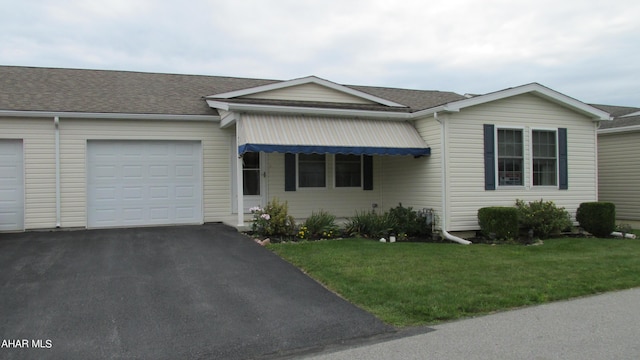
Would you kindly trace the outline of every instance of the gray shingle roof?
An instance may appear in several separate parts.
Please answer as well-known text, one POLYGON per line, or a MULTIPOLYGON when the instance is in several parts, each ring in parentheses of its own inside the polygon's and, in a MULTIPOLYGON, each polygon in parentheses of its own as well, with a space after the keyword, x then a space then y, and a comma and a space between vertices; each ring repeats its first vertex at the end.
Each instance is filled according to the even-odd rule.
POLYGON ((413 111, 417 111, 426 109, 449 103, 455 101, 467 99, 462 95, 451 92, 435 91, 431 90, 417 90, 379 87, 361 86, 356 86, 352 85, 348 87, 379 97, 387 99, 410 107, 413 111))
POLYGON ((640 112, 640 108, 597 104, 591 104, 593 106, 610 113, 614 118, 612 121, 601 122, 600 129, 604 129, 624 127, 631 126, 640 125, 640 116, 625 117, 625 115, 640 112))
MULTIPOLYGON (((216 115, 217 112, 209 107, 203 97, 222 93, 280 82, 280 80, 257 79, 215 76, 168 74, 121 71, 5 66, 0 66, 0 110, 107 113, 191 115, 216 115)), ((409 106, 409 111, 421 110, 465 98, 463 96, 450 92, 428 91, 360 86, 348 86, 354 89, 409 106)), ((330 104, 282 102, 278 105, 318 106, 330 104)), ((366 107, 370 110, 399 110, 375 105, 366 107)), ((354 107, 341 104, 348 109, 354 107)))
POLYGON ((167 74, 119 71, 65 69, 53 68, 15 67, 0 66, 0 109, 5 110, 57 111, 70 112, 152 114, 209 115, 217 115, 217 112, 209 107, 202 97, 216 93, 225 92, 272 83, 277 80, 266 80, 223 77, 167 74))

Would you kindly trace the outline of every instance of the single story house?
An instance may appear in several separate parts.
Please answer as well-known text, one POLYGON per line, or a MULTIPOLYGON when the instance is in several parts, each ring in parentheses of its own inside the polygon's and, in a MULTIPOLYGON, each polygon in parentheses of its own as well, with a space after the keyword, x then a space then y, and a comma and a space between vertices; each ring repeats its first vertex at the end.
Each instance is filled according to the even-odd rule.
POLYGON ((320 208, 340 217, 352 216, 357 211, 390 208, 399 205, 433 209, 441 232, 454 241, 463 240, 449 233, 477 230, 477 209, 487 206, 512 206, 516 200, 552 200, 573 214, 581 202, 598 200, 596 132, 600 122, 610 119, 609 113, 536 83, 532 83, 477 96, 465 96, 454 93, 339 84, 313 76, 288 81, 116 71, 0 66, 0 230, 10 231, 49 228, 96 228, 219 222, 241 225, 251 218, 247 210, 275 198, 288 202, 290 213, 301 220, 320 208))
POLYGON ((613 121, 603 123, 598 131, 599 200, 611 202, 616 205, 617 222, 630 224, 636 226, 640 225, 640 188, 637 183, 640 178, 640 108, 602 105, 593 105, 609 113, 614 117, 613 121))

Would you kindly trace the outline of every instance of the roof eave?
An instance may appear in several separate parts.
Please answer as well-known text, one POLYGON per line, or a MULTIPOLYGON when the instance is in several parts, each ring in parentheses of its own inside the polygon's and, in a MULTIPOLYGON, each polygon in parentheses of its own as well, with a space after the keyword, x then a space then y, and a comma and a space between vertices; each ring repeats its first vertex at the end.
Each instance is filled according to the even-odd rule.
POLYGON ((617 127, 602 129, 598 129, 597 131, 598 135, 602 135, 619 133, 634 132, 640 131, 640 125, 632 125, 630 126, 617 127))
POLYGON ((257 104, 235 103, 230 103, 218 100, 206 99, 210 107, 222 110, 240 112, 263 113, 300 114, 327 116, 345 116, 376 119, 399 120, 409 120, 413 118, 412 113, 402 112, 379 111, 346 109, 309 107, 285 106, 257 104))
POLYGON ((194 121, 220 121, 221 117, 218 115, 169 114, 130 113, 107 113, 85 112, 46 111, 3 110, 0 110, 0 116, 11 117, 49 118, 47 117, 94 119, 149 120, 171 120, 194 121))

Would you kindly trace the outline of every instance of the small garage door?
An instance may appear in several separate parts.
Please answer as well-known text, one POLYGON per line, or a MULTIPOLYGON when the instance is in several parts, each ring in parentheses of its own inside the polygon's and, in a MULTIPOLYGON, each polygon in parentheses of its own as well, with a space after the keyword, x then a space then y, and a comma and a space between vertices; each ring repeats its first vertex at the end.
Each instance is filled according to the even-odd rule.
POLYGON ((88 141, 87 170, 88 227, 115 227, 130 226, 202 223, 202 176, 201 143, 197 141, 88 141))
POLYGON ((22 140, 10 140, 0 139, 0 231, 12 231, 24 229, 24 181, 23 158, 23 145, 22 140))

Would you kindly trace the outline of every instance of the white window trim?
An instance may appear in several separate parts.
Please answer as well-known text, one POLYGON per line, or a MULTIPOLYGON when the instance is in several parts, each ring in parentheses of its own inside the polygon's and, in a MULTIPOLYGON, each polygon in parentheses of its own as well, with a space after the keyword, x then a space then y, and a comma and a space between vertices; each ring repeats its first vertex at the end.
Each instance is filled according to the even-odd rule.
POLYGON ((559 141, 558 137, 559 129, 557 128, 549 128, 538 127, 529 129, 529 150, 530 158, 529 163, 531 170, 531 175, 529 179, 529 187, 537 189, 559 189, 559 185, 560 181, 559 177, 560 173, 559 164, 559 141), (547 131, 555 133, 556 155, 555 153, 556 165, 556 185, 534 185, 533 180, 533 163, 534 159, 533 150, 533 131, 547 131))
POLYGON ((363 189, 364 181, 364 168, 363 163, 364 165, 363 155, 359 155, 360 159, 360 186, 346 187, 347 186, 338 187, 336 184, 336 174, 337 174, 335 154, 334 153, 331 157, 333 162, 333 172, 332 176, 333 182, 333 189, 340 190, 338 191, 346 190, 363 189))
POLYGON ((495 171, 495 178, 496 190, 500 189, 505 190, 519 190, 526 189, 528 183, 526 180, 528 176, 527 167, 527 155, 525 151, 527 142, 526 135, 526 128, 523 126, 500 126, 496 125, 494 128, 494 143, 495 165, 494 163, 495 171), (518 130, 522 131, 523 140, 522 149, 523 157, 522 172, 523 180, 522 185, 500 185, 499 168, 499 138, 498 134, 499 130, 518 130))
POLYGON ((328 169, 329 162, 329 158, 328 154, 319 154, 325 156, 325 187, 301 187, 299 183, 300 166, 299 157, 300 154, 296 153, 296 190, 305 191, 312 191, 325 190, 329 188, 328 183, 329 185, 329 167, 328 169))

